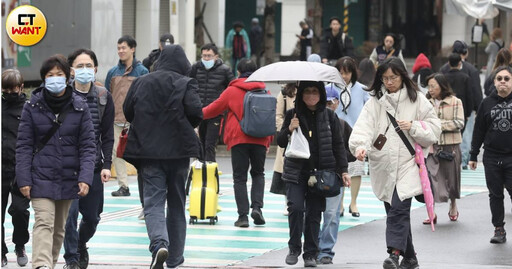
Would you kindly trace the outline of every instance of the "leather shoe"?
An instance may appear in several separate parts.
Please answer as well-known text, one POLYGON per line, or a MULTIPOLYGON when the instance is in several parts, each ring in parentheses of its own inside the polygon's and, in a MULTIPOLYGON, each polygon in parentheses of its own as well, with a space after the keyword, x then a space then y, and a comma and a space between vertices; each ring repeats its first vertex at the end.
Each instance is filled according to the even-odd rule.
MULTIPOLYGON (((423 223, 425 225, 430 225, 431 223, 429 218, 428 218, 424 220, 423 223)), ((433 220, 434 224, 437 224, 437 216, 436 214, 433 220)))
POLYGON ((251 218, 253 218, 255 226, 256 225, 263 225, 265 224, 265 220, 262 214, 261 209, 257 208, 252 209, 251 218))
POLYGON ((393 253, 391 253, 389 257, 384 260, 383 264, 383 268, 386 269, 398 269, 399 267, 399 262, 398 264, 399 256, 393 253))
POLYGON ((457 220, 459 216, 459 213, 458 210, 456 215, 450 215, 450 212, 448 212, 449 219, 452 221, 457 221, 457 220))
POLYGON ((351 213, 353 217, 360 217, 360 213, 358 212, 352 212, 350 205, 349 208, 349 213, 351 213))

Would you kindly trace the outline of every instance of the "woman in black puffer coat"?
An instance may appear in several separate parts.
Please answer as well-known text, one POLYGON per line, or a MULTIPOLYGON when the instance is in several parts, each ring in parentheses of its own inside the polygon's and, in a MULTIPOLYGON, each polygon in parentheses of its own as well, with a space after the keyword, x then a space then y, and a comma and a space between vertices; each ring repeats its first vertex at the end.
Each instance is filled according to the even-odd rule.
POLYGON ((288 243, 290 251, 286 258, 286 263, 291 265, 297 263, 302 248, 301 237, 303 233, 305 238, 303 259, 306 267, 316 266, 316 258, 318 254, 318 238, 320 226, 321 214, 325 209, 325 198, 313 193, 308 185, 308 180, 315 170, 333 170, 341 176, 345 185, 350 185, 350 179, 347 172, 348 167, 341 129, 339 120, 333 111, 326 109, 326 91, 322 82, 301 81, 298 86, 295 109, 287 111, 285 119, 277 139, 279 146, 285 148, 288 143, 290 135, 294 130, 300 126, 302 132, 308 141, 311 155, 309 160, 290 158, 285 159, 282 178, 286 183, 286 194, 288 203, 290 238, 288 243))

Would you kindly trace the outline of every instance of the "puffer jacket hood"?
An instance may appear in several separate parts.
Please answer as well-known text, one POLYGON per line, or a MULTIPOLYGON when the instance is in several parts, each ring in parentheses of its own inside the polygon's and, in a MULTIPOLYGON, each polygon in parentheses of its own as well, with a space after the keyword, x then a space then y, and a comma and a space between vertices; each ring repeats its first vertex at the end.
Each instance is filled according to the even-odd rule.
POLYGON ((317 105, 317 109, 320 111, 324 110, 326 107, 327 100, 325 87, 323 82, 307 81, 300 81, 298 87, 295 103, 295 108, 298 114, 304 112, 307 107, 303 100, 303 93, 305 88, 312 87, 317 87, 319 91, 320 95, 320 99, 317 105))
POLYGON ((412 70, 414 74, 423 68, 431 68, 431 64, 428 58, 422 53, 420 53, 417 57, 413 66, 412 70))
POLYGON ((155 71, 163 70, 166 71, 172 71, 185 76, 190 73, 191 65, 185 54, 183 48, 179 45, 169 45, 164 48, 161 53, 159 58, 155 65, 155 71))

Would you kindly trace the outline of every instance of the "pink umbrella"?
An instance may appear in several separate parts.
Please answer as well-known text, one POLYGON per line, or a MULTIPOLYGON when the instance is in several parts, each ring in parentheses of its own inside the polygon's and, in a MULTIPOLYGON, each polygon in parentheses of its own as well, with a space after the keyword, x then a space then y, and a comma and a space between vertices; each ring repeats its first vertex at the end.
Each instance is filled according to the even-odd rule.
MULTIPOLYGON (((431 226, 432 231, 435 231, 434 224, 435 213, 434 210, 434 200, 431 187, 430 181, 428 176, 428 172, 425 164, 425 160, 422 147, 417 143, 415 143, 415 152, 416 150, 415 158, 415 162, 418 164, 419 168, 420 179, 422 187, 424 199, 427 211, 431 226)), ((425 125, 421 120, 420 122, 423 128, 426 129, 425 125)))

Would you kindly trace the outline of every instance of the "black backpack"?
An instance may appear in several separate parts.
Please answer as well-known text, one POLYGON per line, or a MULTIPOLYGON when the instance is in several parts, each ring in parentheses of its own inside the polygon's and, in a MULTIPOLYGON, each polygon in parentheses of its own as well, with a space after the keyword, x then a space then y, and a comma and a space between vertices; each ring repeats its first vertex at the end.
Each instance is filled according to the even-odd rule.
POLYGON ((244 98, 243 109, 243 115, 241 120, 234 114, 240 125, 243 132, 250 136, 260 138, 272 135, 274 135, 276 131, 276 98, 269 94, 266 89, 256 89, 258 90, 247 91, 244 98))

